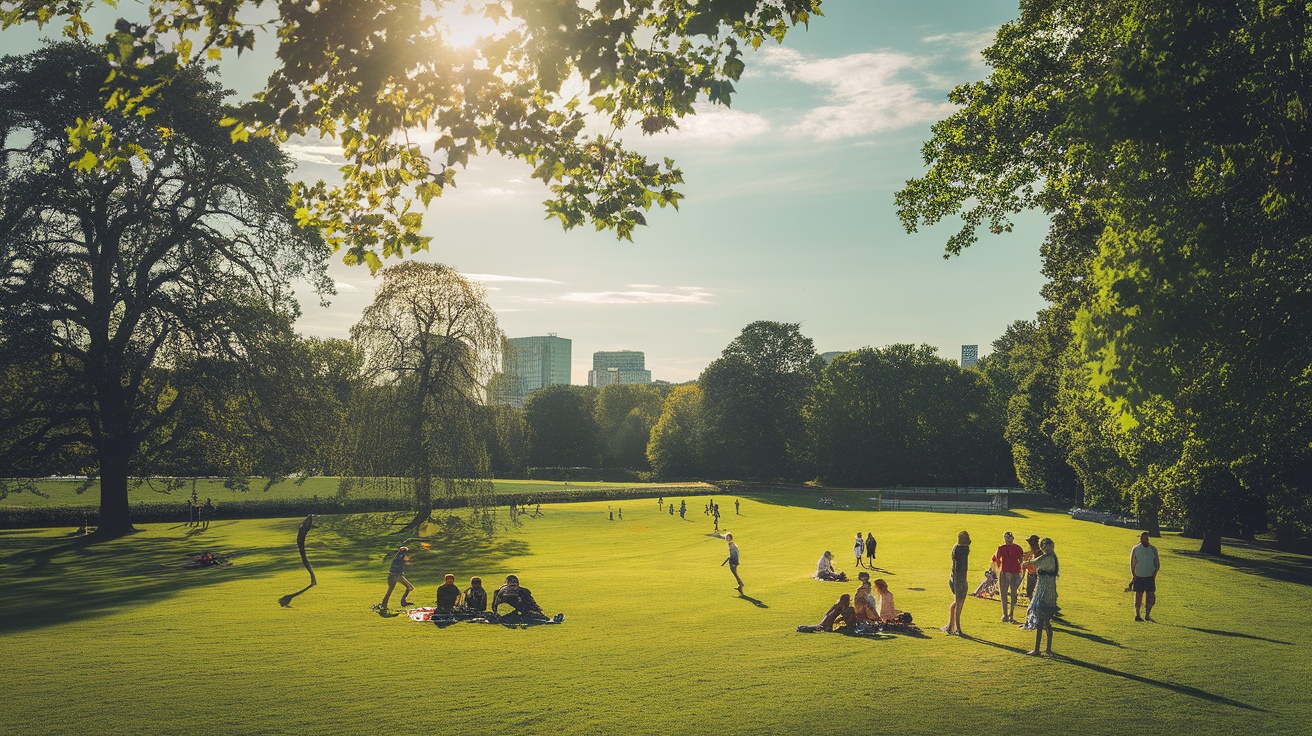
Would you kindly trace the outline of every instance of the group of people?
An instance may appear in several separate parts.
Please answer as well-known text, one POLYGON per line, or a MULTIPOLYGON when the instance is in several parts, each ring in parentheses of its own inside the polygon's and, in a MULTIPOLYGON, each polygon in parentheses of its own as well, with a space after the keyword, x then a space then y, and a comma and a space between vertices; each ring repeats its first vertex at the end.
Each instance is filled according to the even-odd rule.
POLYGON ((799 627, 799 630, 832 631, 839 624, 855 629, 877 625, 910 624, 910 616, 896 609, 893 598, 886 581, 881 578, 872 581, 868 572, 858 573, 859 586, 853 595, 843 594, 825 613, 820 623, 814 626, 799 627))
MULTIPOLYGON (((529 589, 520 585, 517 575, 507 575, 504 584, 494 592, 489 610, 488 596, 480 577, 472 577, 468 588, 462 592, 455 583, 455 574, 447 573, 436 594, 435 613, 454 618, 470 618, 488 616, 506 623, 561 622, 563 614, 550 619, 534 599, 529 589), (504 605, 511 609, 504 615, 500 614, 499 608, 504 605)), ((388 611, 388 603, 397 583, 405 587, 399 604, 403 607, 416 605, 407 599, 416 588, 404 575, 405 566, 409 563, 409 546, 401 546, 393 557, 389 570, 387 590, 381 602, 371 606, 371 610, 382 612, 388 611)))
POLYGON ((207 497, 202 505, 194 489, 191 495, 186 502, 188 519, 185 526, 193 526, 207 529, 209 521, 216 507, 211 498, 207 497))

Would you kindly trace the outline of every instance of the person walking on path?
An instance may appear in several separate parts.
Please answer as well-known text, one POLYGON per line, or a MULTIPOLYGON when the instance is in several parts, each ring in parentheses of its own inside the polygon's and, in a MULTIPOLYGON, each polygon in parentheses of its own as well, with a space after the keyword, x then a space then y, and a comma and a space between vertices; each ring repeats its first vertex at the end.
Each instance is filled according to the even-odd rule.
POLYGON ((1150 533, 1145 531, 1140 534, 1140 543, 1132 548, 1130 562, 1132 576, 1131 587, 1135 593, 1135 621, 1153 621, 1151 613, 1156 601, 1155 577, 1161 567, 1158 549, 1150 544, 1150 533), (1139 615, 1142 607, 1144 616, 1139 615))
POLYGON ((1034 595, 1027 611, 1027 621, 1033 621, 1036 634, 1036 643, 1029 655, 1039 656, 1044 631, 1047 630, 1047 645, 1044 653, 1051 655, 1053 630, 1052 621, 1059 611, 1057 603, 1057 579, 1059 571, 1059 561, 1054 552, 1054 542, 1049 538, 1044 538, 1040 543, 1040 554, 1034 558, 1033 563, 1037 571, 1037 582, 1034 595))
POLYGON ((736 589, 741 593, 743 589, 743 582, 738 574, 737 570, 740 560, 739 547, 734 543, 732 533, 726 533, 724 537, 728 545, 728 556, 721 566, 728 564, 731 572, 735 578, 738 584, 736 589))
POLYGON ((951 550, 951 568, 950 587, 953 593, 954 600, 949 609, 949 623, 940 629, 949 635, 965 636, 961 629, 960 618, 965 599, 969 590, 968 576, 969 566, 970 537, 967 531, 963 530, 958 535, 958 541, 951 550))
POLYGON ((874 561, 876 557, 876 541, 872 533, 867 532, 865 543, 865 551, 867 563, 867 567, 874 569, 874 561))
POLYGON ((865 567, 863 563, 864 551, 864 540, 861 533, 857 531, 855 539, 854 547, 855 565, 859 567, 865 567))
POLYGON ((381 602, 371 607, 372 610, 383 612, 387 610, 390 597, 397 583, 403 584, 405 588, 400 603, 403 607, 413 605, 408 600, 408 596, 415 588, 404 575, 405 566, 409 561, 408 556, 409 546, 401 546, 395 555, 389 568, 388 583, 388 588, 381 602))
POLYGON ((1014 534, 1008 530, 1003 536, 1004 543, 997 548, 996 557, 1000 567, 999 578, 1000 596, 1002 603, 1002 622, 1014 622, 1014 612, 1019 590, 1023 552, 1022 548, 1014 543, 1014 534))

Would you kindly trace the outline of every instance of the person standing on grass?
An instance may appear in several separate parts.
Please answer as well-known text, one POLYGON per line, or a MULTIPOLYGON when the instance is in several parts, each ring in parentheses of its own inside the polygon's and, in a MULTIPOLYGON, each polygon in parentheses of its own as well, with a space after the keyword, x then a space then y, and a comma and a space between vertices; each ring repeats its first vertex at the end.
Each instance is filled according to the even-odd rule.
POLYGON ((1022 567, 1026 576, 1026 597, 1032 599, 1037 580, 1036 571, 1032 564, 1032 559, 1041 553, 1038 545, 1040 540, 1039 536, 1035 534, 1031 534, 1026 540, 1029 546, 1029 550, 1024 553, 1022 559, 1022 567))
POLYGON ((1003 536, 1004 543, 998 547, 995 557, 1000 567, 999 578, 1000 597, 1002 602, 1002 622, 1014 622, 1014 611, 1018 595, 1021 575, 1021 563, 1024 553, 1021 547, 1014 543, 1014 534, 1008 530, 1003 536), (1007 601, 1010 591, 1010 602, 1007 601))
POLYGON ((728 545, 728 556, 721 566, 728 564, 731 572, 737 581, 737 590, 741 593, 743 589, 743 582, 737 572, 740 559, 739 550, 738 546, 734 543, 732 533, 726 533, 724 537, 728 545))
POLYGON ((667 507, 668 509, 668 513, 672 518, 675 512, 673 503, 672 503, 667 507))
POLYGON ((663 499, 663 496, 659 497, 658 498, 658 510, 664 511, 663 499))
MULTIPOLYGON (((202 529, 207 529, 215 508, 211 498, 207 497, 201 511, 203 514, 203 520, 202 529)), ((198 516, 198 523, 200 520, 198 516)))
POLYGON ((405 578, 404 573, 405 566, 409 561, 408 556, 409 546, 401 546, 395 555, 389 568, 388 583, 388 588, 381 602, 371 607, 372 610, 383 612, 387 610, 390 597, 397 583, 403 584, 405 588, 400 603, 403 607, 413 604, 407 600, 409 594, 416 588, 405 578))
POLYGON ((949 635, 964 636, 960 623, 960 618, 965 599, 969 591, 968 578, 969 563, 968 563, 970 539, 968 532, 964 530, 958 533, 958 542, 953 547, 951 553, 951 568, 950 587, 953 593, 954 600, 949 609, 949 623, 940 629, 949 635))
POLYGON ((734 502, 735 510, 735 514, 740 516, 740 500, 736 498, 734 502))
POLYGON ((872 569, 874 568, 874 562, 876 555, 876 541, 872 534, 868 532, 865 541, 865 551, 867 562, 867 566, 872 569))
POLYGON ((681 500, 680 505, 679 511, 679 515, 681 519, 686 518, 686 500, 681 500))
POLYGON ((1051 655, 1053 630, 1052 621, 1059 611, 1057 603, 1057 579, 1059 571, 1059 561, 1054 552, 1054 542, 1049 538, 1044 538, 1040 543, 1041 553, 1033 559, 1033 563, 1037 571, 1037 583, 1034 595, 1027 611, 1027 621, 1033 621, 1036 634, 1036 643, 1029 655, 1039 656, 1044 629, 1047 631, 1047 644, 1045 653, 1051 655))
POLYGON ((859 567, 864 567, 863 561, 864 553, 864 540, 861 533, 857 531, 855 539, 854 547, 855 565, 859 567))
POLYGON ((1160 560, 1157 548, 1151 545, 1149 532, 1145 531, 1140 534, 1140 543, 1132 548, 1130 563, 1132 575, 1131 586, 1135 593, 1135 621, 1153 621, 1151 613, 1155 603, 1155 577, 1160 568, 1160 560), (1140 615, 1141 607, 1145 608, 1143 617, 1140 615))

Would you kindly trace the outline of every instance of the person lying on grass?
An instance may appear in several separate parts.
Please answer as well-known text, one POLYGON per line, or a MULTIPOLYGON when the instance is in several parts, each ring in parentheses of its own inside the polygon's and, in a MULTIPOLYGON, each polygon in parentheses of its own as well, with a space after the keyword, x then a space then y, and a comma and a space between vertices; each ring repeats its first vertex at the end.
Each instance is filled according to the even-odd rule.
POLYGON ((816 579, 827 581, 847 582, 847 577, 845 573, 836 572, 833 567, 832 560, 832 553, 829 551, 825 551, 817 564, 816 579))
POLYGON ((494 593, 492 604, 492 613, 507 622, 521 621, 526 622, 537 622, 554 621, 558 623, 563 618, 563 614, 559 614, 553 619, 547 617, 533 598, 529 589, 521 586, 516 575, 507 575, 505 584, 494 593), (511 606, 513 610, 501 617, 497 609, 503 604, 511 606))
POLYGON ((460 594, 459 588, 455 584, 455 576, 447 573, 444 577, 444 583, 437 590, 435 607, 439 613, 452 613, 458 601, 460 594))

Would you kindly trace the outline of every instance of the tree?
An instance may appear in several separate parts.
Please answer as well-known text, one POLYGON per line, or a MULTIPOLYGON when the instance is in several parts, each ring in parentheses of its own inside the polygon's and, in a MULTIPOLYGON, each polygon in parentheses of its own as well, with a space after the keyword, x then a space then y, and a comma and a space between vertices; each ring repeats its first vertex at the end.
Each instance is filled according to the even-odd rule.
POLYGON ((499 364, 503 336, 486 298, 486 290, 446 265, 410 261, 382 270, 382 281, 373 301, 351 331, 352 341, 362 356, 365 374, 377 384, 391 389, 378 395, 383 406, 395 416, 402 432, 372 436, 397 446, 406 477, 413 483, 416 511, 413 528, 428 520, 434 507, 434 481, 438 481, 448 504, 458 499, 467 503, 488 527, 492 493, 487 449, 477 430, 479 408, 486 397, 487 384, 499 364))
MULTIPOLYGON (((481 152, 496 152, 525 161, 552 193, 546 209, 568 229, 587 222, 628 239, 653 204, 678 206, 682 174, 668 158, 658 164, 623 147, 615 132, 636 121, 647 135, 676 126, 700 98, 727 106, 744 68, 741 45, 783 40, 789 28, 819 14, 820 0, 603 0, 597 2, 518 0, 384 0, 265 4, 258 0, 151 0, 144 18, 118 20, 108 46, 115 73, 99 80, 108 85, 107 106, 149 118, 156 107, 154 81, 184 74, 225 55, 277 41, 277 63, 263 90, 226 120, 234 141, 265 134, 283 140, 292 135, 326 136, 341 141, 348 160, 341 183, 297 186, 295 200, 302 223, 322 229, 332 247, 346 249, 346 261, 380 268, 382 257, 426 248, 430 237, 421 235, 422 215, 410 202, 417 197, 424 206, 456 182, 454 168, 481 152), (464 7, 486 20, 483 37, 468 46, 454 38, 452 23, 464 7), (609 134, 588 135, 584 110, 600 115, 613 129, 609 134), (578 79, 587 88, 583 100, 567 91, 578 79), (417 139, 421 130, 434 139, 431 155, 417 139)), ((95 0, 16 0, 0 12, 0 27, 61 22, 66 35, 85 39, 94 32, 84 16, 95 0)), ((112 167, 131 157, 131 139, 73 125, 71 138, 91 166, 112 167)))
POLYGON ((705 431, 703 411, 703 393, 696 383, 674 387, 663 403, 660 416, 652 429, 647 450, 648 461, 656 476, 663 479, 678 478, 695 478, 702 474, 704 465, 702 457, 705 431))
POLYGON ((708 472, 731 478, 799 478, 805 473, 811 458, 802 411, 823 365, 811 340, 800 333, 800 325, 760 321, 748 325, 705 370, 698 380, 702 390, 706 432, 705 460, 708 472))
POLYGON ((221 123, 227 113, 222 90, 198 68, 156 80, 149 120, 128 110, 107 108, 109 92, 101 87, 110 70, 106 49, 65 42, 25 56, 0 60, 0 134, 6 153, 0 167, 0 340, 5 361, 28 362, 61 377, 38 387, 4 410, 4 424, 22 429, 20 449, 48 458, 83 447, 101 484, 100 532, 109 536, 132 531, 127 495, 129 475, 148 469, 151 454, 168 452, 172 439, 160 435, 181 408, 182 387, 173 378, 206 357, 237 361, 286 334, 297 309, 288 284, 305 278, 323 293, 332 289, 323 271, 328 249, 316 232, 299 227, 289 206, 288 161, 269 140, 233 141, 221 123), (69 130, 94 130, 130 144, 132 158, 112 167, 70 167, 69 130))
POLYGON ((652 428, 660 417, 663 397, 659 386, 651 384, 617 384, 603 386, 597 393, 595 413, 602 450, 604 466, 608 467, 644 470, 649 467, 646 452, 652 428))
POLYGON ((530 465, 537 467, 597 467, 600 449, 595 410, 597 390, 591 386, 552 385, 533 391, 525 402, 524 415, 528 430, 530 465))
POLYGON ((938 125, 924 152, 931 171, 898 194, 908 228, 960 213, 965 227, 949 241, 949 253, 973 242, 975 228, 986 221, 995 232, 1009 229, 1009 214, 1034 205, 1052 213, 1054 233, 1071 221, 1093 226, 1071 271, 1086 277, 1089 289, 1069 316, 1083 381, 1101 395, 1117 419, 1117 444, 1124 457, 1152 456, 1164 488, 1180 499, 1210 497, 1208 504, 1168 503, 1191 521, 1203 523, 1207 551, 1219 551, 1220 532, 1249 526, 1248 514, 1224 518, 1203 509, 1271 506, 1271 523, 1307 530, 1303 472, 1312 431, 1308 424, 1310 359, 1295 346, 1312 324, 1312 300, 1304 285, 1312 236, 1311 130, 1302 98, 1312 79, 1312 51, 1305 42, 1312 12, 1304 3, 1247 1, 1218 4, 1182 4, 1147 1, 1092 5, 1061 1, 1023 3, 1021 17, 1000 30, 986 57, 994 69, 988 80, 960 88, 952 96, 962 109, 938 125), (1158 431, 1169 416, 1179 433, 1158 431))

